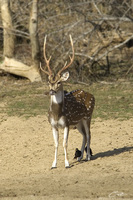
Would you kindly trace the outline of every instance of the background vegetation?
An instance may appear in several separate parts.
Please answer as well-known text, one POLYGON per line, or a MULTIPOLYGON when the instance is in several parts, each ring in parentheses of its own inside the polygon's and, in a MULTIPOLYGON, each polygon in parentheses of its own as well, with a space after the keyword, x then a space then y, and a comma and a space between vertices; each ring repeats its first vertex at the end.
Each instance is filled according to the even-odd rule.
MULTIPOLYGON (((71 53, 71 48, 69 38, 69 34, 71 34, 74 42, 75 54, 75 59, 73 64, 69 69, 71 75, 69 82, 64 88, 70 91, 77 88, 81 88, 94 94, 96 101, 96 108, 94 114, 94 118, 98 117, 106 119, 113 118, 127 119, 132 117, 133 113, 133 94, 132 96, 133 65, 133 0, 73 0, 26 0, 1 0, 1 3, 6 1, 9 2, 12 19, 13 27, 11 31, 15 39, 15 51, 14 55, 15 59, 20 61, 25 64, 30 66, 33 62, 32 57, 32 52, 31 37, 29 29, 29 24, 33 2, 36 1, 38 8, 38 17, 37 21, 38 25, 36 35, 39 41, 39 59, 43 66, 45 66, 43 55, 43 43, 45 35, 47 35, 47 49, 46 51, 48 58, 51 54, 52 58, 50 64, 54 72, 58 71, 64 64, 66 60, 68 60, 71 53), (76 87, 73 83, 77 83, 76 87)), ((49 99, 47 81, 43 88, 41 83, 30 83, 26 79, 22 79, 15 76, 11 79, 5 70, 0 70, 0 85, 1 89, 0 98, 0 114, 4 113, 10 115, 15 115, 29 117, 44 114, 48 109, 49 99)), ((0 62, 2 63, 4 58, 3 33, 4 33, 3 24, 0 11, 0 62)), ((45 75, 41 74, 44 81, 46 80, 45 75)))
MULTIPOLYGON (((125 77, 132 78, 133 66, 132 67, 133 55, 133 0, 79 0, 54 0, 56 1, 48 0, 37 0, 38 10, 38 28, 36 33, 38 36, 40 48, 40 61, 44 67, 45 64, 43 58, 43 44, 44 36, 47 35, 47 54, 48 56, 52 55, 51 64, 52 69, 56 71, 63 66, 65 61, 69 58, 68 56, 71 52, 69 38, 69 34, 73 36, 75 51, 75 60, 72 67, 70 69, 74 82, 88 82, 89 80, 101 78, 108 76, 119 78, 120 77, 125 77)), ((12 17, 13 28, 12 33, 15 37, 15 58, 22 61, 24 63, 29 65, 32 63, 31 54, 31 43, 29 29, 29 24, 31 9, 34 0, 9 0, 12 17)), ((3 25, 0 17, 0 48, 1 60, 3 57, 3 25)))

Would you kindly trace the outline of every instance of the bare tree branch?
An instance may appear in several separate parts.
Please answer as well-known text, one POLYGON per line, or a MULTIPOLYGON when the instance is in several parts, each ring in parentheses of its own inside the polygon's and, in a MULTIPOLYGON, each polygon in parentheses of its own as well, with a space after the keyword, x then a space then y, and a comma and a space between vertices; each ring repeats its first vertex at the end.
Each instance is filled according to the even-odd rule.
POLYGON ((127 42, 133 38, 133 35, 127 39, 123 42, 117 45, 116 45, 113 47, 109 49, 103 54, 94 60, 97 61, 108 55, 109 53, 116 49, 121 47, 127 43, 127 42))

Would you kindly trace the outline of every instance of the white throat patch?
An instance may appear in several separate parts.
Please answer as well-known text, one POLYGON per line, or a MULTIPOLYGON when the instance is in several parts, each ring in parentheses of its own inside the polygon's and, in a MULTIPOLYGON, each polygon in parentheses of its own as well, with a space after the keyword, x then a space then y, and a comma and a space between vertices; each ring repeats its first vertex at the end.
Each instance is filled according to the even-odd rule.
POLYGON ((60 103, 64 100, 63 99, 62 91, 57 92, 55 95, 51 95, 51 103, 59 104, 60 103))

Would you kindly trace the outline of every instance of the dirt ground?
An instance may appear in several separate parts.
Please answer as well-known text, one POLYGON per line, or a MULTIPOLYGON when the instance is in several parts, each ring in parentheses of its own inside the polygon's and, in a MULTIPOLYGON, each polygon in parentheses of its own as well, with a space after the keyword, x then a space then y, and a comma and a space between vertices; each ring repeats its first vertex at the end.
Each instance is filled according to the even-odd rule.
POLYGON ((26 119, 19 117, 8 117, 1 114, 0 135, 0 199, 9 200, 16 199, 14 200, 22 199, 27 200, 34 199, 32 200, 53 199, 103 199, 133 199, 133 118, 127 121, 111 120, 104 121, 100 119, 93 120, 91 128, 92 135, 91 146, 93 153, 92 160, 87 162, 83 161, 79 162, 73 159, 76 146, 80 149, 82 138, 80 134, 77 130, 70 130, 68 150, 69 158, 71 168, 65 170, 64 163, 64 156, 62 144, 63 136, 62 131, 60 131, 60 140, 58 158, 58 165, 57 169, 50 170, 54 155, 54 148, 51 128, 47 120, 47 116, 39 116, 26 119))

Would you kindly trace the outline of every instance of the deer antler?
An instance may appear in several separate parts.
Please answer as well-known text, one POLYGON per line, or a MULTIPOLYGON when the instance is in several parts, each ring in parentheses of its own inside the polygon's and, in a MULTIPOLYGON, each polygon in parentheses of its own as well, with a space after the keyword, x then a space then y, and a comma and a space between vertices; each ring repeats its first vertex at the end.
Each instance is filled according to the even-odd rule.
POLYGON ((46 40, 47 36, 45 36, 44 43, 43 52, 44 50, 44 57, 48 70, 49 71, 45 71, 41 66, 41 63, 40 65, 40 69, 45 73, 50 76, 52 75, 52 71, 49 65, 51 59, 51 55, 49 58, 50 59, 47 59, 45 51, 46 47, 46 40))
POLYGON ((72 48, 72 52, 73 52, 72 56, 73 57, 69 56, 70 60, 70 62, 67 66, 67 62, 65 62, 64 66, 60 71, 59 69, 58 75, 60 75, 62 71, 66 70, 72 63, 74 60, 74 50, 73 41, 71 35, 69 35, 72 48))

